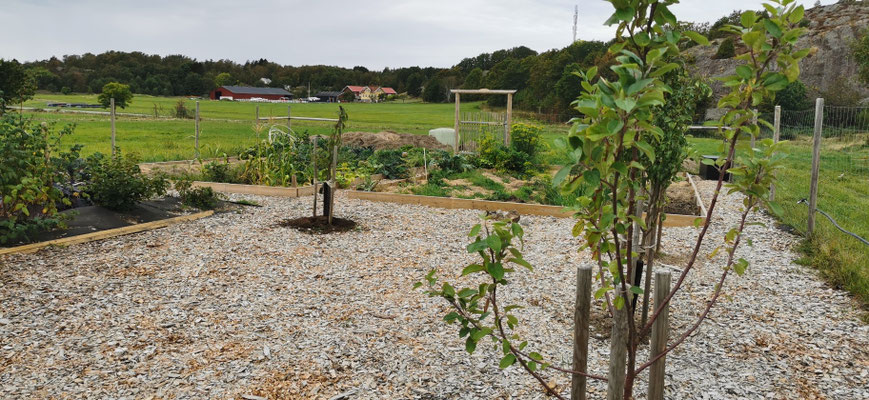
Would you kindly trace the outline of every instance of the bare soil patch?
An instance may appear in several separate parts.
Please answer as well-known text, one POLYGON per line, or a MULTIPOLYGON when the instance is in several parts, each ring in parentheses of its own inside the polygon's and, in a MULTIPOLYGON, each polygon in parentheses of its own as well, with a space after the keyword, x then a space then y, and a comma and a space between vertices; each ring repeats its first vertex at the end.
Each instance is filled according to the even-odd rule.
POLYGON ((664 212, 669 214, 698 215, 699 211, 699 206, 697 205, 694 190, 688 181, 681 181, 672 184, 667 188, 666 193, 668 201, 664 208, 664 212))
POLYGON ((350 231, 356 228, 357 224, 353 221, 348 219, 333 217, 332 224, 328 224, 328 218, 325 216, 319 216, 315 217, 303 217, 281 221, 279 225, 283 227, 287 227, 296 229, 302 232, 313 234, 325 234, 350 231))

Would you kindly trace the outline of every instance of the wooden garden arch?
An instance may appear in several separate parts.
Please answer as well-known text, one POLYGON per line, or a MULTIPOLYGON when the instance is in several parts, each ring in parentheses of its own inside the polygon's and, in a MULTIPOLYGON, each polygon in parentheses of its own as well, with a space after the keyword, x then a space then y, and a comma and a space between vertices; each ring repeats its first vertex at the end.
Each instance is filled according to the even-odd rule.
POLYGON ((459 135, 460 123, 465 122, 460 120, 460 95, 463 94, 507 95, 507 107, 505 127, 505 145, 509 145, 510 141, 510 131, 512 120, 512 106, 513 96, 517 90, 489 89, 453 89, 449 91, 455 96, 455 108, 454 127, 455 133, 454 148, 454 152, 458 154, 460 140, 459 135))

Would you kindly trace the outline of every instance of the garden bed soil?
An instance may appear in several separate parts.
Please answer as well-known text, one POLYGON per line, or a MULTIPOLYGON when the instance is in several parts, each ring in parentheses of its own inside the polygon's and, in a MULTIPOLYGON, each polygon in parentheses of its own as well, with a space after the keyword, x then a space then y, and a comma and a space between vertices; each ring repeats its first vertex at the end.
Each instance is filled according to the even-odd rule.
POLYGON ((375 150, 388 149, 397 149, 405 146, 409 146, 426 148, 430 150, 451 150, 450 146, 440 143, 433 137, 425 135, 420 135, 405 133, 398 133, 391 131, 383 131, 378 133, 362 132, 349 132, 343 133, 342 138, 343 145, 350 146, 365 147, 369 147, 375 150))
POLYGON ((302 217, 293 219, 289 219, 279 222, 279 226, 293 228, 305 233, 316 234, 325 234, 352 231, 358 225, 353 221, 348 219, 333 217, 331 226, 328 223, 328 218, 325 216, 317 216, 315 217, 302 217))
MULTIPOLYGON (((99 206, 84 206, 62 211, 58 214, 67 215, 70 219, 66 221, 67 229, 58 229, 41 232, 30 236, 30 241, 22 241, 11 244, 13 246, 46 241, 70 237, 150 222, 162 220, 189 214, 197 210, 183 207, 180 200, 176 197, 167 197, 142 202, 132 209, 127 211, 115 211, 99 206)), ((230 203, 222 202, 217 209, 224 211, 240 207, 230 203)))
POLYGON ((696 198, 694 190, 689 181, 680 181, 672 184, 667 188, 666 193, 668 200, 664 208, 664 212, 668 214, 695 215, 699 215, 700 210, 696 198))

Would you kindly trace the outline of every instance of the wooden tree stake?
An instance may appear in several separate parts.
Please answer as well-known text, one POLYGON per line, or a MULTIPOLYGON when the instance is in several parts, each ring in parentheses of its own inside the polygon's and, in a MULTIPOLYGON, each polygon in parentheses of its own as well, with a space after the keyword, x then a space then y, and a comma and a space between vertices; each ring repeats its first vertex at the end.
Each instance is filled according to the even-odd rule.
POLYGON ((818 184, 820 163, 820 148, 823 129, 823 120, 824 98, 817 98, 816 101, 814 130, 813 141, 813 152, 812 167, 810 187, 810 195, 808 205, 807 236, 811 237, 813 233, 815 225, 815 214, 817 203, 818 184))
MULTIPOLYGON (((650 358, 656 356, 666 350, 669 330, 669 304, 668 302, 653 323, 650 351, 650 358)), ((666 356, 663 356, 650 366, 650 373, 648 395, 648 400, 663 400, 664 396, 664 388, 666 356)), ((656 309, 661 307, 670 291, 671 281, 671 273, 666 270, 660 270, 655 272, 655 285, 654 302, 656 309)))
MULTIPOLYGON (((628 316, 627 311, 628 304, 626 303, 620 308, 613 307, 613 322, 610 347, 610 354, 608 380, 607 400, 622 400, 624 395, 624 388, 626 376, 627 338, 627 320, 628 316)), ((624 297, 624 291, 620 288, 615 292, 617 297, 624 297)))
MULTIPOLYGON (((577 281, 574 318, 574 335, 573 362, 572 367, 574 371, 587 372, 588 351, 589 341, 589 330, 591 295, 592 267, 587 265, 577 267, 577 281)), ((571 400, 586 400, 586 394, 587 378, 584 376, 573 374, 571 384, 571 400)))

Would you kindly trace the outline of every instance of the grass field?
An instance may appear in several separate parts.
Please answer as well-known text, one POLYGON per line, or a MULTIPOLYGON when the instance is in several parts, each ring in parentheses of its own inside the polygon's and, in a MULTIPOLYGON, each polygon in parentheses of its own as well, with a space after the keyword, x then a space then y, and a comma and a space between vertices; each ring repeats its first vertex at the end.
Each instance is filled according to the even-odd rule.
MULTIPOLYGON (((812 238, 803 242, 799 248, 805 256, 800 262, 814 267, 835 287, 847 290, 854 294, 864 307, 869 306, 869 247, 836 229, 825 217, 817 213, 815 231, 812 238)), ((869 173, 858 169, 845 173, 840 169, 824 166, 835 166, 839 160, 837 152, 822 152, 818 197, 818 208, 828 213, 845 229, 865 238, 869 238, 869 173)), ((782 205, 784 210, 781 222, 805 236, 807 228, 808 207, 797 202, 809 197, 811 174, 812 146, 808 137, 801 137, 785 144, 784 150, 788 156, 785 162, 785 167, 778 176, 779 180, 776 191, 776 201, 782 205)), ((718 146, 719 140, 709 139, 692 139, 691 144, 702 153, 712 153, 718 146)), ((741 151, 748 150, 742 146, 741 151)))
MULTIPOLYGON (((117 112, 124 113, 146 114, 150 117, 132 116, 118 116, 116 124, 118 145, 123 151, 138 153, 144 161, 159 161, 194 158, 194 123, 192 119, 177 119, 168 117, 178 101, 182 100, 192 113, 196 101, 183 98, 158 97, 137 95, 130 106, 117 112), (158 116, 154 117, 155 104, 158 116)), ((286 116, 288 104, 235 102, 200 100, 200 109, 202 120, 200 140, 202 154, 207 157, 236 152, 256 142, 255 119, 257 105, 263 118, 286 116)), ((385 130, 426 135, 430 129, 453 126, 453 104, 427 104, 415 102, 411 103, 342 103, 350 118, 347 130, 375 132, 385 130)), ((47 112, 29 112, 25 110, 25 114, 37 121, 55 122, 59 125, 76 123, 75 135, 65 139, 64 144, 80 143, 85 145, 84 154, 110 151, 110 126, 108 116, 54 112, 45 106, 47 102, 68 102, 97 103, 97 95, 37 94, 34 99, 27 102, 23 106, 43 109, 47 112)), ((294 116, 334 118, 338 109, 338 103, 309 103, 305 104, 290 104, 294 116)), ((327 122, 293 121, 293 129, 300 129, 319 134, 329 132, 332 126, 327 122)), ((480 110, 480 103, 463 104, 463 109, 480 110)), ((285 121, 274 121, 276 125, 285 126, 285 121)))
MULTIPOLYGON (((179 99, 183 100, 189 110, 194 108, 194 100, 138 95, 131 106, 121 112, 147 114, 151 117, 119 117, 117 123, 117 142, 124 152, 138 153, 145 162, 193 158, 193 120, 168 118, 169 114, 179 99), (158 116, 154 117, 155 104, 158 116)), ((815 266, 834 286, 850 290, 865 305, 869 303, 869 247, 840 232, 819 213, 814 237, 802 245, 805 263, 815 266)), ((287 104, 202 101, 200 103, 202 118, 201 148, 203 157, 219 156, 224 153, 232 155, 258 141, 254 120, 256 106, 260 106, 260 117, 286 116, 287 104)), ((350 118, 348 130, 375 132, 385 130, 426 135, 429 129, 453 126, 453 104, 395 103, 368 104, 362 103, 344 104, 350 118)), ((822 167, 832 163, 835 151, 822 156, 821 180, 818 207, 829 213, 845 228, 865 238, 869 238, 869 172, 858 171, 854 174, 822 167)), ((777 197, 786 212, 781 221, 804 235, 806 229, 807 207, 796 202, 808 196, 811 164, 811 147, 805 137, 786 144, 784 151, 788 153, 787 167, 780 174, 777 197)), ((25 112, 36 121, 55 122, 60 125, 76 123, 76 133, 65 139, 65 144, 80 143, 85 145, 84 154, 109 151, 110 126, 108 116, 49 112, 25 112)), ((34 99, 25 103, 25 107, 44 108, 47 101, 96 103, 96 95, 37 94, 34 99)), ((313 103, 309 104, 291 104, 293 115, 325 118, 334 117, 338 104, 313 103)), ((701 154, 715 154, 720 142, 714 139, 692 138, 689 143, 701 154)), ((329 123, 293 121, 294 129, 305 129, 313 133, 327 133, 330 129, 329 123)), ((564 135, 568 128, 564 125, 546 125, 543 132, 550 147, 555 138, 564 135)), ((462 105, 468 110, 480 110, 481 102, 462 105)), ((560 163, 555 153, 550 153, 552 164, 560 163)), ((747 151, 747 143, 738 150, 747 151)))

